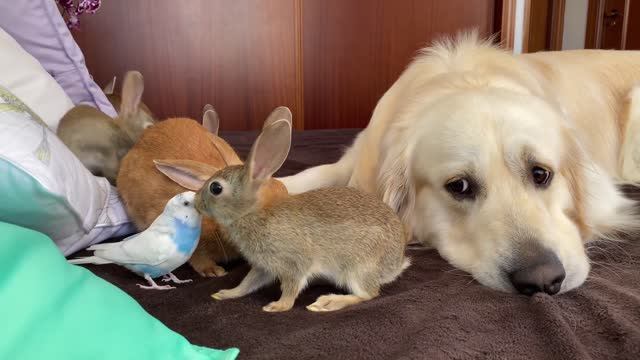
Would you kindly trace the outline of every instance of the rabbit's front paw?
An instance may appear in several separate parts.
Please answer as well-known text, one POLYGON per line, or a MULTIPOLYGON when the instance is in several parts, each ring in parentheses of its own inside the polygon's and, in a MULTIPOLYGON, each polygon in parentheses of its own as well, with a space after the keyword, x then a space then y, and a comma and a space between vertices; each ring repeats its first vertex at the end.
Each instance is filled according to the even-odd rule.
POLYGON ((214 262, 210 260, 204 261, 200 260, 195 262, 192 258, 191 265, 195 271, 203 277, 220 277, 226 275, 227 273, 224 268, 218 265, 214 262))
POLYGON ((316 312, 327 312, 339 310, 351 305, 353 305, 364 301, 364 299, 353 295, 343 295, 329 294, 318 297, 314 303, 307 306, 308 310, 316 312))
POLYGON ((222 300, 236 298, 241 296, 241 294, 239 294, 233 289, 223 289, 211 295, 212 298, 216 300, 222 300))
POLYGON ((293 306, 293 304, 289 302, 277 301, 276 302, 272 302, 262 308, 264 312, 282 312, 290 310, 293 306))

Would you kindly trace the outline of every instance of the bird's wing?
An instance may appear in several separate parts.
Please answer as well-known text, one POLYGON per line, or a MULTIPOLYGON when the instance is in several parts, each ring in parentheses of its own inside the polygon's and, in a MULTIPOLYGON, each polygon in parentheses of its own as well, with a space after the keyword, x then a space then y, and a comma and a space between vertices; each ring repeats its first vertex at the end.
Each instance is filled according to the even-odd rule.
POLYGON ((91 245, 91 246, 86 249, 92 251, 99 250, 108 249, 115 246, 116 247, 120 246, 120 243, 131 239, 140 235, 142 233, 136 233, 127 237, 126 237, 119 242, 114 242, 116 243, 110 242, 102 243, 91 245))
POLYGON ((96 251, 93 255, 115 262, 125 264, 135 264, 156 265, 162 263, 175 252, 175 246, 171 240, 175 232, 170 226, 156 226, 136 235, 131 236, 120 242, 112 244, 113 246, 103 248, 96 251))

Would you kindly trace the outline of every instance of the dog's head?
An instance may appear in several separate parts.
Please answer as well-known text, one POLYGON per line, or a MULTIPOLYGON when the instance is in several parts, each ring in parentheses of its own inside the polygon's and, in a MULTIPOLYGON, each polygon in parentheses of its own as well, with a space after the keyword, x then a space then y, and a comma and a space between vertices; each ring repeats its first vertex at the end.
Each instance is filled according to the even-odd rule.
POLYGON ((453 265, 472 274, 480 283, 499 290, 532 294, 539 291, 554 294, 575 288, 586 280, 590 267, 584 244, 592 238, 630 223, 629 202, 620 195, 611 179, 592 162, 569 127, 566 115, 557 105, 517 84, 505 80, 495 81, 475 72, 448 72, 430 79, 418 92, 411 91, 409 98, 397 113, 402 119, 393 124, 383 145, 385 149, 380 174, 380 181, 383 198, 411 225, 419 239, 432 245, 453 265))

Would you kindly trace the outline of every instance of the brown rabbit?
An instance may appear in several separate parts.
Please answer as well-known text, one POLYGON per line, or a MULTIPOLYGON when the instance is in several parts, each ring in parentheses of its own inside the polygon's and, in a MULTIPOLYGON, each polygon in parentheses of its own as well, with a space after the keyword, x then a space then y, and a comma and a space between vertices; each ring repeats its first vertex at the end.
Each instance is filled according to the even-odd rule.
POLYGON ((125 78, 119 116, 113 119, 96 108, 86 105, 78 105, 68 111, 61 120, 57 130, 57 135, 91 172, 97 176, 104 176, 111 184, 115 185, 121 161, 145 128, 154 124, 154 120, 148 118, 139 108, 143 87, 142 75, 137 72, 129 72, 125 78))
MULTIPOLYGON (((243 164, 236 153, 224 140, 217 136, 219 120, 211 104, 204 107, 203 127, 194 120, 182 118, 169 119, 161 122, 145 131, 139 140, 123 160, 118 179, 118 188, 129 214, 140 231, 146 229, 161 212, 169 199, 186 190, 198 190, 207 179, 218 170, 229 165, 243 164)), ((227 242, 225 234, 221 232, 216 222, 212 219, 204 219, 198 247, 189 262, 194 269, 202 276, 222 276, 227 272, 217 263, 223 263, 239 257, 237 251, 227 242)), ((291 112, 285 107, 275 110, 270 117, 280 117, 291 118, 291 112)), ((271 187, 274 192, 287 191, 282 184, 274 180, 271 187)))
POLYGON ((196 194, 196 208, 205 215, 215 218, 228 234, 230 241, 253 267, 237 287, 217 292, 211 296, 219 300, 240 297, 255 291, 277 279, 281 281, 282 297, 262 308, 266 312, 277 312, 290 310, 299 294, 314 277, 323 277, 350 291, 348 295, 324 294, 306 308, 312 311, 334 311, 378 296, 381 286, 395 280, 410 263, 404 254, 407 235, 399 218, 389 207, 372 195, 347 187, 324 188, 292 196, 284 192, 274 194, 263 187, 286 160, 291 140, 291 123, 285 119, 269 123, 255 142, 245 164, 226 167, 213 175, 196 194))

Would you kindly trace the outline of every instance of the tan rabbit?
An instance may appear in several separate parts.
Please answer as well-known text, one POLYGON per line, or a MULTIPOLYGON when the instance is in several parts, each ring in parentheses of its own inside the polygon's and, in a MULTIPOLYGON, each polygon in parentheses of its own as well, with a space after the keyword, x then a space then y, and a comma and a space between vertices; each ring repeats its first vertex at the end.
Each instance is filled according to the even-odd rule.
POLYGON ((139 72, 129 72, 125 78, 122 94, 122 103, 118 117, 113 119, 96 108, 86 105, 78 105, 69 110, 62 118, 57 130, 57 135, 67 146, 94 175, 106 177, 111 184, 115 185, 121 161, 145 128, 154 124, 154 120, 150 120, 139 108, 143 87, 143 79, 139 72))
POLYGON ((264 312, 277 312, 291 309, 297 296, 313 278, 323 277, 348 290, 348 295, 329 294, 321 296, 306 308, 312 311, 334 311, 378 296, 381 286, 395 280, 410 263, 403 253, 408 239, 400 220, 392 210, 374 196, 348 187, 325 188, 291 196, 284 192, 275 194, 265 190, 264 185, 286 160, 291 140, 291 123, 286 118, 267 124, 254 144, 245 165, 228 166, 214 174, 196 194, 196 208, 205 215, 215 218, 228 234, 230 240, 253 267, 237 287, 217 292, 211 296, 219 300, 241 297, 255 291, 277 279, 281 285, 282 294, 280 299, 263 307, 264 312))
MULTIPOLYGON (((169 199, 186 190, 198 190, 212 174, 228 165, 238 165, 242 163, 236 153, 224 140, 217 136, 219 120, 211 104, 204 107, 203 127, 194 120, 182 118, 169 119, 161 122, 145 131, 139 140, 123 160, 118 180, 118 188, 130 216, 139 230, 145 230, 161 212, 169 199)), ((226 272, 218 263, 224 263, 239 257, 238 253, 229 243, 213 219, 203 219, 200 243, 188 263, 202 276, 223 276, 226 272)), ((291 118, 291 112, 285 107, 275 110, 270 117, 280 117, 291 118)), ((279 182, 274 180, 270 187, 273 192, 286 192, 286 188, 279 182)))

